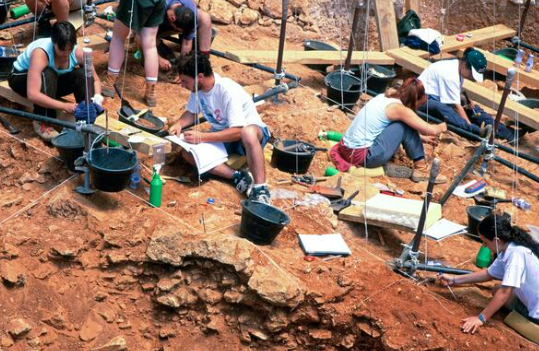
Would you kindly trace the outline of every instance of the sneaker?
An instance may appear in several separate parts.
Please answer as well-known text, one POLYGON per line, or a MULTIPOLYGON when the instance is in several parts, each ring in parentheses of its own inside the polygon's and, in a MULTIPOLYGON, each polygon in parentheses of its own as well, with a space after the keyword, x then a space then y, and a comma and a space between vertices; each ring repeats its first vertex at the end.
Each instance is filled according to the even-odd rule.
MULTIPOLYGON (((414 162, 414 167, 411 178, 413 182, 417 182, 428 181, 430 177, 430 173, 429 168, 425 160, 425 159, 414 162)), ((442 184, 447 182, 447 178, 439 173, 435 180, 435 184, 442 184)))
POLYGON ((398 178, 409 179, 412 175, 412 169, 408 167, 395 164, 391 162, 389 162, 385 164, 384 163, 383 167, 385 175, 390 176, 388 177, 398 178))
POLYGON ((55 129, 48 125, 37 121, 33 121, 33 126, 34 130, 44 141, 49 142, 54 138, 60 134, 55 130, 55 129))
POLYGON ((271 205, 272 204, 270 196, 270 192, 267 186, 260 186, 258 187, 253 187, 249 195, 249 200, 250 200, 254 202, 258 202, 267 204, 271 205))
POLYGON ((156 83, 150 83, 146 82, 146 87, 145 94, 144 98, 147 106, 150 107, 156 107, 156 95, 155 91, 156 83))
POLYGON ((252 175, 249 171, 245 170, 241 170, 243 171, 236 171, 233 176, 233 183, 238 191, 239 192, 243 194, 243 193, 247 193, 250 191, 254 181, 252 175))

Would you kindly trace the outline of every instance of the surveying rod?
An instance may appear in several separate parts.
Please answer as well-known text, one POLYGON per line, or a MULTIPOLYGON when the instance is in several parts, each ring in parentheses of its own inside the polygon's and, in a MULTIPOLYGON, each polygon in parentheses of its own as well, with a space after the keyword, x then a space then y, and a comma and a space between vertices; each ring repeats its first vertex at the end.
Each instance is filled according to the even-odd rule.
POLYGON ((531 4, 531 0, 527 0, 523 12, 522 12, 520 24, 518 33, 517 34, 520 39, 522 39, 522 34, 529 9, 531 4))
POLYGON ((356 5, 354 13, 353 22, 350 37, 348 50, 347 55, 344 66, 344 71, 348 71, 350 70, 352 54, 355 44, 355 35, 358 23, 361 10, 359 5, 356 5))
MULTIPOLYGON (((86 92, 85 99, 86 107, 88 111, 87 120, 88 125, 92 124, 90 120, 89 109, 90 108, 91 98, 94 94, 94 89, 93 66, 93 52, 91 48, 85 47, 83 50, 83 57, 85 72, 85 78, 86 92)), ((89 152, 91 145, 91 137, 89 133, 86 133, 84 137, 85 145, 85 152, 89 152)))
MULTIPOLYGON (((282 15, 280 33, 279 41, 278 54, 275 73, 275 84, 276 86, 280 85, 281 78, 284 78, 284 73, 282 69, 283 58, 286 33, 286 28, 288 13, 288 6, 289 0, 283 0, 282 5, 282 15)), ((278 95, 275 96, 276 101, 278 101, 278 95)))

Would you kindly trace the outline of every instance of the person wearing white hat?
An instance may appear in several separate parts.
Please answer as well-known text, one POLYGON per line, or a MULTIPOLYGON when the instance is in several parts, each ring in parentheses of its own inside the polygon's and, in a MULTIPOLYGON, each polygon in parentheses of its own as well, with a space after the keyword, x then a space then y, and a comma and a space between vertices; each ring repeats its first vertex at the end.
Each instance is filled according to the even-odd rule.
MULTIPOLYGON (((492 116, 468 99, 464 99, 462 95, 462 87, 465 79, 481 83, 487 66, 487 60, 481 52, 473 48, 467 48, 460 59, 441 60, 430 65, 418 78, 424 85, 428 98, 427 102, 417 109, 420 111, 445 120, 449 123, 468 131, 479 134, 481 124, 491 125, 495 122, 492 116), (463 104, 463 100, 468 104, 463 104)), ((513 143, 519 135, 516 131, 500 123, 496 135, 499 139, 504 139, 513 143)))

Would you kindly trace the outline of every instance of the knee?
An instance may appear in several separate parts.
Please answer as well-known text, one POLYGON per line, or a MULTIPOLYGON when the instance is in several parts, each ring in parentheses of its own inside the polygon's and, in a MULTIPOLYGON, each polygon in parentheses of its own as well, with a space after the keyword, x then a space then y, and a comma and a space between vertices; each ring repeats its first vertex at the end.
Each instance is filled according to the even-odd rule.
POLYGON ((252 145, 256 143, 259 143, 259 129, 258 127, 254 125, 250 125, 243 128, 242 127, 241 134, 241 139, 244 145, 252 145))

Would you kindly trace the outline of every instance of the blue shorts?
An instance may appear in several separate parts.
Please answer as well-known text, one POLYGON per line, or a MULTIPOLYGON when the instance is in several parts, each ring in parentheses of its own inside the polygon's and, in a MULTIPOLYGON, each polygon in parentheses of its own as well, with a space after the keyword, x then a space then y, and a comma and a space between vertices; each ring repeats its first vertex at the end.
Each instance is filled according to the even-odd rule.
MULTIPOLYGON (((240 156, 244 156, 245 154, 245 150, 242 144, 241 140, 233 142, 225 142, 224 145, 228 154, 228 155, 235 154, 239 154, 240 156)), ((265 146, 268 142, 270 138, 271 134, 268 127, 258 127, 261 129, 262 133, 262 139, 260 142, 262 148, 266 147, 265 146)))

